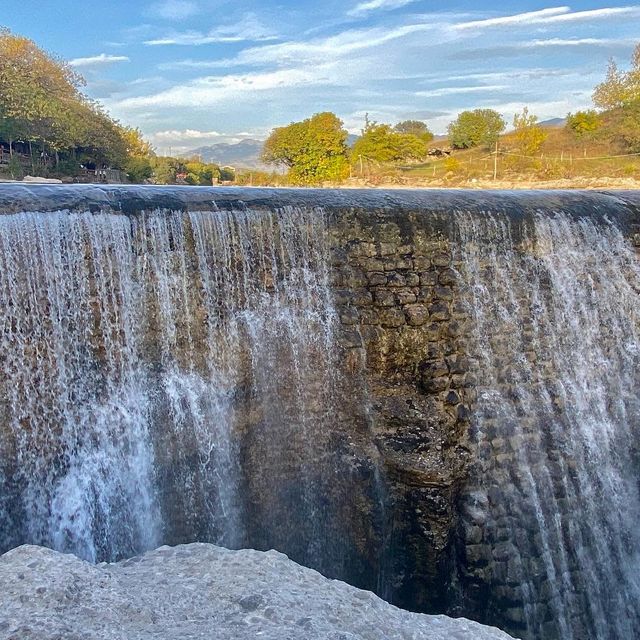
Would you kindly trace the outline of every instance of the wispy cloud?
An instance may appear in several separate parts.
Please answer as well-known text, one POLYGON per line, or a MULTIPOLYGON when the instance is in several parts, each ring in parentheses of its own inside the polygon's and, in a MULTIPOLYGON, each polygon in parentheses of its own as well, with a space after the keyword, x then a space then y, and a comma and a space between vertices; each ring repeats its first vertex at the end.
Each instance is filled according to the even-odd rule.
POLYGON ((506 16, 495 17, 463 22, 452 25, 455 30, 461 30, 480 29, 499 26, 520 25, 524 25, 531 24, 532 20, 548 19, 550 17, 570 12, 570 7, 564 6, 561 7, 549 8, 537 11, 529 12, 506 16))
POLYGON ((403 7, 416 1, 417 0, 368 0, 358 4, 346 13, 348 15, 354 17, 362 17, 374 11, 383 10, 391 10, 403 7))
POLYGON ((149 107, 187 107, 201 109, 211 107, 223 101, 242 96, 257 97, 258 92, 317 84, 330 84, 334 81, 329 70, 313 69, 285 69, 262 73, 235 74, 222 76, 210 76, 197 79, 152 95, 127 98, 119 102, 119 108, 137 110, 149 107))
POLYGON ((231 24, 219 26, 206 32, 194 31, 174 32, 161 37, 147 40, 143 43, 149 46, 173 45, 196 46, 219 43, 254 42, 277 40, 277 34, 263 25, 253 12, 245 15, 242 19, 231 24))
POLYGON ((512 57, 523 54, 532 54, 551 49, 583 49, 591 52, 594 48, 603 49, 624 49, 632 47, 636 41, 632 39, 592 38, 576 38, 572 39, 558 38, 537 39, 509 44, 463 50, 450 54, 449 58, 455 60, 471 60, 498 56, 503 57, 512 57))
POLYGON ((504 85, 476 85, 472 86, 446 87, 423 91, 418 91, 412 94, 421 97, 426 97, 431 98, 463 94, 486 93, 493 93, 507 89, 508 87, 504 85))
POLYGON ((151 5, 148 12, 150 15, 157 16, 166 20, 184 20, 193 16, 199 13, 200 9, 197 3, 192 0, 165 0, 151 5))
POLYGON ((93 67, 100 67, 122 62, 128 62, 131 60, 126 56, 119 56, 102 53, 98 55, 87 57, 76 58, 69 61, 69 64, 74 67, 80 67, 84 68, 93 67))
POLYGON ((463 22, 453 25, 453 29, 458 31, 479 30, 496 27, 543 25, 549 25, 576 22, 589 22, 624 17, 630 18, 640 15, 640 7, 634 6, 605 8, 581 11, 573 11, 567 5, 530 12, 526 12, 507 16, 495 17, 463 22))

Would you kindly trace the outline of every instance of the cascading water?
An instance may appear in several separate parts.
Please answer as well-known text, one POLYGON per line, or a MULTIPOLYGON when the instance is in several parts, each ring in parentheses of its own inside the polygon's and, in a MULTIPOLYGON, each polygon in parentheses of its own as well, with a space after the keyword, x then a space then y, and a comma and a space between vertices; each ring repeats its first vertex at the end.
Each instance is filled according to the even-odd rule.
POLYGON ((640 422, 640 266, 626 236, 640 240, 640 207, 629 194, 476 194, 452 192, 302 191, 132 187, 12 187, 1 190, 0 249, 0 552, 26 542, 44 544, 95 561, 121 559, 162 544, 210 540, 230 547, 277 548, 297 561, 377 592, 409 608, 480 618, 530 640, 623 640, 640 635, 639 451, 636 443, 640 422))
POLYGON ((476 364, 478 398, 472 425, 478 460, 472 471, 472 489, 466 496, 468 527, 472 532, 481 522, 483 541, 491 547, 487 570, 494 588, 485 605, 489 618, 506 620, 524 637, 569 640, 633 638, 640 634, 640 509, 637 442, 640 416, 640 266, 631 246, 612 223, 572 219, 563 214, 535 215, 530 224, 521 223, 517 239, 507 217, 458 215, 455 222, 460 242, 460 267, 466 286, 466 303, 470 319, 470 351, 476 364))
POLYGON ((336 319, 329 293, 323 212, 318 210, 285 208, 278 211, 151 212, 128 216, 106 213, 24 213, 0 217, 0 343, 2 347, 2 456, 0 466, 0 550, 28 541, 71 552, 94 561, 119 559, 166 542, 205 540, 232 546, 246 544, 282 548, 310 564, 338 572, 344 544, 325 489, 338 463, 326 441, 339 414, 340 387, 333 334, 336 319))

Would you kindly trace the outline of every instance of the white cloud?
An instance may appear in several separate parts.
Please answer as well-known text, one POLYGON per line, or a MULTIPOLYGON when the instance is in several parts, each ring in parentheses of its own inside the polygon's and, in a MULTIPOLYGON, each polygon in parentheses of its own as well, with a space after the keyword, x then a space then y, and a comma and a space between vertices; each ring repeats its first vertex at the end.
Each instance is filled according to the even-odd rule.
POLYGON ((317 69, 284 69, 261 73, 236 74, 223 76, 211 76, 200 78, 152 95, 127 98, 118 103, 119 108, 136 110, 151 107, 193 108, 200 109, 213 106, 221 102, 242 96, 245 100, 249 98, 257 98, 257 92, 316 84, 332 84, 333 80, 329 69, 315 68, 317 69))
POLYGON ((548 19, 549 17, 570 12, 570 7, 563 6, 561 7, 549 8, 537 11, 520 13, 514 15, 482 19, 454 24, 453 28, 457 30, 480 29, 490 27, 510 25, 524 25, 531 24, 532 20, 548 19))
POLYGON ((440 97, 454 95, 479 93, 503 91, 508 88, 506 85, 476 85, 472 86, 450 87, 439 88, 431 90, 413 92, 413 95, 421 97, 440 97))
POLYGON ((128 62, 131 60, 126 56, 119 56, 102 53, 98 55, 87 57, 76 58, 69 61, 69 64, 74 67, 93 67, 104 66, 120 62, 128 62))
POLYGON ((560 24, 574 22, 587 22, 615 18, 640 16, 640 7, 636 6, 606 8, 574 12, 567 5, 530 12, 526 12, 518 14, 464 22, 452 25, 456 31, 477 30, 494 27, 516 26, 547 25, 560 24))
POLYGON ((373 11, 380 10, 391 10, 405 6, 416 1, 417 0, 368 0, 358 4, 353 8, 347 12, 347 15, 357 17, 363 16, 373 11))
POLYGON ((249 41, 255 42, 273 40, 277 39, 277 35, 271 30, 267 28, 260 22, 255 14, 249 13, 240 20, 228 25, 219 26, 206 32, 194 31, 174 32, 162 37, 147 40, 143 43, 149 46, 173 45, 196 46, 218 43, 229 43, 249 41))
POLYGON ((183 142, 204 141, 219 140, 222 138, 228 138, 229 136, 217 131, 203 131, 191 129, 183 130, 166 130, 157 132, 152 135, 154 141, 162 143, 173 142, 183 142))
POLYGON ((150 11, 151 15, 156 15, 167 20, 183 20, 193 16, 199 13, 199 8, 196 2, 189 0, 165 0, 151 6, 150 11))

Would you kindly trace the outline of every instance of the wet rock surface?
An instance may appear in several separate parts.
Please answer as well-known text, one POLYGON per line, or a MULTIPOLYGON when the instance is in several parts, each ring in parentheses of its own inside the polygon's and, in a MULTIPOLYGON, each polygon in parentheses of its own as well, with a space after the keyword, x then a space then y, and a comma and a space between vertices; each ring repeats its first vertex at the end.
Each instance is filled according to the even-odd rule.
POLYGON ((162 640, 206 638, 244 640, 259 638, 278 640, 298 639, 365 640, 509 640, 507 633, 466 620, 410 613, 393 607, 372 594, 326 578, 312 570, 301 567, 278 552, 231 551, 208 544, 191 544, 172 548, 164 547, 120 563, 95 565, 41 547, 22 546, 0 557, 0 589, 3 595, 0 613, 0 638, 8 640, 64 640, 151 639, 162 640))

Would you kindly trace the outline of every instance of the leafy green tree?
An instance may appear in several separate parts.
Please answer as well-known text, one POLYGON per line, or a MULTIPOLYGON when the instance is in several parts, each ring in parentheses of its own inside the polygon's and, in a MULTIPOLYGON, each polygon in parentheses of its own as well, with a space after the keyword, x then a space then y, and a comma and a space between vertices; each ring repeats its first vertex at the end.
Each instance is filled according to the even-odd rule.
POLYGON ((480 146, 492 147, 506 127, 506 123, 499 113, 491 109, 477 109, 472 111, 464 111, 460 113, 456 120, 449 125, 448 129, 450 144, 457 149, 462 149, 480 146))
MULTIPOLYGON (((427 154, 429 137, 430 132, 422 130, 420 135, 398 131, 398 126, 392 127, 387 124, 379 124, 375 122, 370 122, 367 118, 362 134, 355 143, 352 150, 352 158, 355 162, 359 162, 361 158, 379 163, 397 162, 398 161, 424 158, 427 154)), ((418 131, 414 127, 413 131, 418 131)))
POLYGON ((349 170, 346 141, 348 135, 341 120, 334 113, 322 112, 302 121, 274 129, 264 144, 262 158, 266 163, 279 164, 288 167, 288 177, 293 184, 317 184, 327 181, 340 181, 347 176, 349 170))
POLYGON ((31 142, 37 140, 53 145, 66 135, 69 122, 67 109, 75 103, 83 99, 78 88, 85 82, 68 64, 39 49, 32 40, 12 34, 8 29, 0 29, 0 119, 2 123, 2 134, 7 140, 11 150, 13 141, 31 142))
POLYGON ((215 182, 219 181, 221 174, 219 167, 216 165, 203 163, 198 160, 191 160, 185 164, 185 170, 187 174, 186 182, 193 185, 210 186, 215 182))
POLYGON ((573 136, 580 140, 592 139, 597 135, 601 128, 603 123, 602 118, 595 110, 587 110, 568 114, 566 120, 566 128, 573 136))
POLYGON ((405 120, 395 125, 394 129, 397 133, 412 135, 426 142, 432 141, 434 137, 433 133, 429 129, 425 122, 414 120, 405 120))
POLYGON ((538 152, 546 139, 548 134, 538 124, 538 117, 529 113, 528 107, 524 107, 523 112, 515 114, 513 124, 515 131, 515 137, 519 150, 522 154, 531 156, 538 152))
POLYGON ((607 110, 624 107, 626 105, 640 100, 640 42, 635 48, 631 61, 631 68, 627 71, 620 71, 614 59, 610 60, 605 80, 596 86, 593 95, 593 102, 600 109, 607 110))

